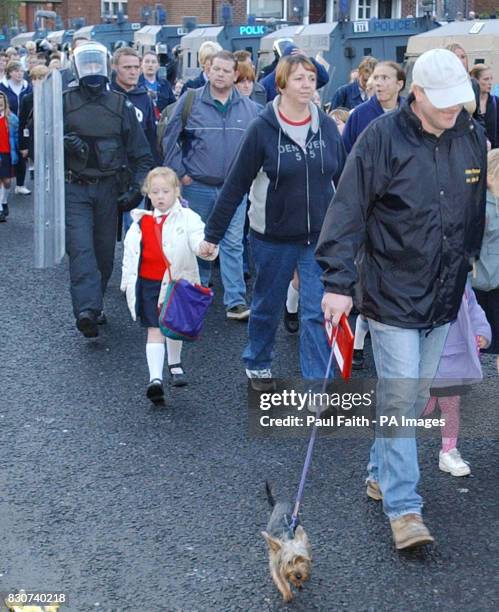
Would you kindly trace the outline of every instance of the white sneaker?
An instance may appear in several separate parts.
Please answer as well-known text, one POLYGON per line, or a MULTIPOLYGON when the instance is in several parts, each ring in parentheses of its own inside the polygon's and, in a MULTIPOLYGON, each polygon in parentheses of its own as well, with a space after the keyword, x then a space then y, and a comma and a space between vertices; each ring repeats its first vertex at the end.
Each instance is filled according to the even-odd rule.
POLYGON ((457 448, 455 448, 445 453, 440 450, 439 457, 439 469, 454 476, 465 476, 469 475, 471 471, 468 462, 463 460, 457 448))
POLYGON ((15 194, 28 195, 32 194, 31 193, 31 191, 27 188, 24 186, 16 186, 15 189, 15 194))

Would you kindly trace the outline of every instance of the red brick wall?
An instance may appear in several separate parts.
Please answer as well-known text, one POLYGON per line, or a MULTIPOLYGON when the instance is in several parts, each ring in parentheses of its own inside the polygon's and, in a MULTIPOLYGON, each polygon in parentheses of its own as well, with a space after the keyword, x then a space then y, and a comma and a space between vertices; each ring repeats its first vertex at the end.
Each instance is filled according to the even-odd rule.
POLYGON ((416 18, 417 7, 416 9, 418 3, 417 0, 402 0, 401 13, 401 17, 404 18, 408 16, 406 15, 411 15, 416 18))
POLYGON ((97 24, 101 22, 101 4, 100 0, 63 0, 61 15, 65 24, 69 27, 71 18, 85 17, 87 25, 97 24))
POLYGON ((214 0, 215 10, 215 20, 218 21, 220 20, 220 11, 222 4, 228 4, 232 6, 232 14, 233 12, 232 20, 233 24, 246 23, 247 19, 247 5, 246 0, 214 0))
MULTIPOLYGON (((161 2, 168 12, 168 23, 173 24, 181 24, 183 16, 196 16, 198 19, 198 23, 212 23, 212 6, 214 0, 163 0, 161 2)), ((151 1, 146 3, 153 5, 155 3, 151 1)), ((137 0, 133 0, 138 4, 137 0)), ((139 4, 144 4, 144 1, 139 4)))
MULTIPOLYGON (((197 16, 199 23, 212 23, 212 3, 214 0, 161 0, 161 3, 167 11, 168 15, 168 23, 173 24, 182 24, 182 16, 197 16)), ((78 17, 85 17, 87 25, 97 24, 101 22, 101 0, 64 0, 57 12, 60 13, 66 25, 70 19, 78 17)), ((154 7, 156 3, 155 0, 128 0, 128 20, 131 22, 141 22, 140 10, 146 5, 154 7)))
POLYGON ((477 13, 477 16, 484 14, 488 16, 496 12, 496 10, 499 17, 499 1, 495 0, 476 0, 474 3, 474 8, 470 8, 477 13))

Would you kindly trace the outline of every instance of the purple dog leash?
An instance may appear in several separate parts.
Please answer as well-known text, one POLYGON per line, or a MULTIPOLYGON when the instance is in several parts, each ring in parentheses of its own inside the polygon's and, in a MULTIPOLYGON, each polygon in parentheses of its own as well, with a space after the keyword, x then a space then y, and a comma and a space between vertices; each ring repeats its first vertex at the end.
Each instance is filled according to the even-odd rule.
MULTIPOLYGON (((317 420, 313 424, 312 433, 308 445, 307 452, 302 472, 295 504, 289 526, 290 529, 293 535, 298 524, 298 517, 301 501, 302 501, 305 484, 312 457, 313 450, 318 431, 317 420)), ((332 367, 335 346, 336 346, 337 335, 339 327, 337 326, 334 333, 329 360, 321 393, 325 393, 332 367)))

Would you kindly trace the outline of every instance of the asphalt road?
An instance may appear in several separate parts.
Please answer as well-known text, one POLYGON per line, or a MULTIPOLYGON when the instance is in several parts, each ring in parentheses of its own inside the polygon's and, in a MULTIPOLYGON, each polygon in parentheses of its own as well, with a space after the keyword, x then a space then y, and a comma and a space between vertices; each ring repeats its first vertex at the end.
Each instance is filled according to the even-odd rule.
MULTIPOLYGON (((313 546, 314 564, 311 580, 290 605, 282 604, 268 574, 265 545, 260 533, 270 516, 263 486, 266 478, 277 484, 279 495, 294 497, 306 448, 305 439, 262 439, 248 435, 247 386, 240 359, 247 326, 224 320, 218 277, 216 302, 209 315, 202 341, 185 349, 184 362, 191 384, 186 388, 169 391, 166 408, 153 408, 144 396, 147 379, 143 330, 131 321, 119 288, 119 249, 106 303, 109 322, 96 341, 84 340, 75 328, 69 300, 67 262, 52 270, 33 270, 33 228, 31 198, 13 197, 9 222, 0 226, 1 287, 0 292, 0 590, 66 591, 70 604, 60 610, 203 612, 282 610, 307 611, 482 611, 499 609, 497 574, 498 550, 498 451, 494 434, 464 436, 460 448, 473 470, 470 478, 452 478, 438 470, 439 439, 433 437, 420 444, 421 490, 425 500, 425 520, 437 540, 433 550, 400 556, 393 548, 389 524, 379 505, 365 496, 364 479, 369 439, 319 439, 302 506, 302 519, 313 546)), ((290 378, 298 373, 297 338, 280 329, 275 371, 290 378)), ((493 404, 498 395, 496 379, 474 391, 466 409, 493 404)), ((493 358, 484 357, 486 376, 495 376, 493 358)))

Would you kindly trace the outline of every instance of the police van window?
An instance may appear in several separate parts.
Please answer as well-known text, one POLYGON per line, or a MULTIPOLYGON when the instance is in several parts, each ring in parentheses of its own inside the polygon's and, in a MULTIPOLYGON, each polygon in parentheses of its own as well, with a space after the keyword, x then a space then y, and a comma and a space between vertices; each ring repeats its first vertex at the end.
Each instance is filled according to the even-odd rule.
POLYGON ((396 62, 400 64, 403 64, 406 51, 407 47, 405 46, 400 46, 396 47, 396 62))
POLYGON ((364 48, 363 53, 364 56, 371 56, 372 54, 372 48, 364 48))

